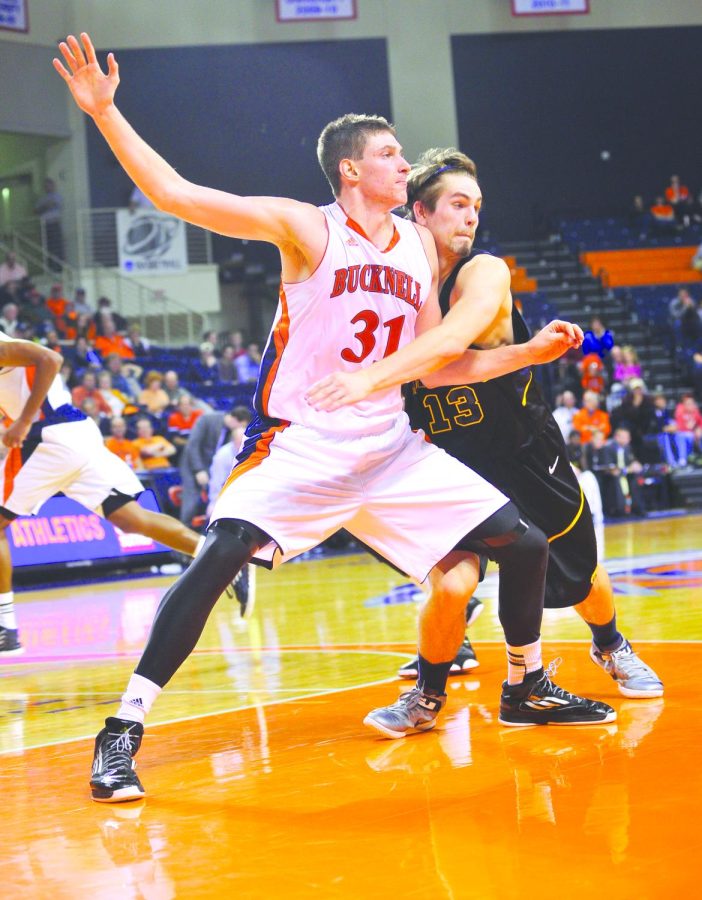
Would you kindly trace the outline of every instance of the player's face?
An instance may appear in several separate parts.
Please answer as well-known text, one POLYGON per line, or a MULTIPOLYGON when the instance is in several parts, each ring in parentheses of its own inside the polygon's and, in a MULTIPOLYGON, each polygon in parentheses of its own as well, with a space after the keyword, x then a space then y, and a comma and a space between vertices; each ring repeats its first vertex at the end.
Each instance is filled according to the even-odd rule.
POLYGON ((407 178, 411 167, 402 154, 402 148, 396 138, 389 132, 379 132, 368 135, 362 158, 354 163, 365 194, 371 201, 385 203, 389 209, 404 205, 407 200, 407 178))
POLYGON ((422 212, 416 216, 418 222, 427 226, 433 234, 439 255, 445 254, 461 258, 468 255, 472 248, 479 221, 479 215, 482 203, 482 194, 476 181, 467 174, 449 172, 441 176, 441 185, 442 189, 433 212, 422 206, 422 212))

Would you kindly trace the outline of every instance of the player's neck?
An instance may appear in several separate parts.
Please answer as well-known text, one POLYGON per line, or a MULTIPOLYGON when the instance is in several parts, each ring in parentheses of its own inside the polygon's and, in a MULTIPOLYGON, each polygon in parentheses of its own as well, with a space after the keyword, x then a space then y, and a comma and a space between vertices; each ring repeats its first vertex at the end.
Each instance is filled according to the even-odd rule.
POLYGON ((448 250, 439 251, 439 286, 442 287, 451 274, 458 263, 465 258, 465 255, 455 254, 448 250))
POLYGON ((367 199, 351 193, 342 193, 337 201, 348 217, 361 227, 364 233, 373 244, 382 249, 386 247, 393 235, 394 225, 390 212, 385 205, 368 203, 367 199))

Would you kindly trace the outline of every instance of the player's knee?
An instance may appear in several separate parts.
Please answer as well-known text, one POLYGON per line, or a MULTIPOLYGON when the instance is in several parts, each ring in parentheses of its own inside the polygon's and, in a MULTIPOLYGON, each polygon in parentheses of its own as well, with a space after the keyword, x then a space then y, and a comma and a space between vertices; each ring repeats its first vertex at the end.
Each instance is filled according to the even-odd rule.
POLYGON ((437 575, 433 584, 433 590, 439 592, 442 604, 448 605, 463 609, 476 589, 479 578, 479 564, 475 557, 468 560, 461 561, 446 571, 437 575))

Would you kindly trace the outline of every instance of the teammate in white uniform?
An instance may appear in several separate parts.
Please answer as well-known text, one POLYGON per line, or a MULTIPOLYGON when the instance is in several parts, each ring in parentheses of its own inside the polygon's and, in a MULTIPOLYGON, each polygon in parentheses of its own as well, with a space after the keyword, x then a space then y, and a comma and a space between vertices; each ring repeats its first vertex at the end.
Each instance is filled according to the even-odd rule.
MULTIPOLYGON (((143 655, 116 712, 96 738, 91 784, 93 799, 105 803, 140 798, 144 791, 134 769, 145 716, 160 691, 191 652, 224 585, 255 555, 281 561, 312 547, 343 526, 397 566, 423 582, 431 571, 433 614, 420 629, 421 686, 413 728, 430 728, 445 701, 442 686, 456 650, 442 616, 456 616, 455 600, 442 611, 442 601, 455 595, 467 602, 478 579, 478 558, 473 554, 454 566, 453 548, 466 534, 501 561, 503 578, 512 586, 513 602, 543 602, 543 585, 548 549, 544 533, 521 522, 518 511, 497 489, 410 430, 397 386, 332 415, 318 413, 303 399, 307 388, 331 371, 371 366, 441 320, 436 296, 437 258, 430 232, 390 214, 405 202, 409 168, 391 125, 378 116, 345 116, 324 128, 317 155, 338 202, 323 209, 285 198, 244 197, 199 186, 184 179, 135 132, 113 103, 119 77, 114 55, 108 55, 108 74, 101 72, 88 34, 59 44, 64 61, 53 61, 80 108, 91 116, 129 176, 157 208, 227 236, 271 242, 280 249, 282 284, 278 312, 264 355, 255 404, 257 416, 247 430, 248 439, 214 509, 203 550, 163 598, 143 655)), ((424 353, 404 380, 423 376, 462 354, 466 344, 450 338, 427 359, 424 353)))
POLYGON ((58 372, 63 359, 60 355, 40 345, 11 338, 0 331, 0 413, 9 425, 2 439, 8 451, 2 463, 2 496, 0 500, 0 655, 13 656, 24 652, 19 639, 12 592, 12 563, 5 529, 15 518, 36 513, 45 501, 59 491, 101 515, 123 531, 143 534, 192 557, 203 539, 173 517, 142 508, 134 499, 145 489, 129 466, 105 447, 101 433, 93 421, 71 404, 71 398, 58 372))

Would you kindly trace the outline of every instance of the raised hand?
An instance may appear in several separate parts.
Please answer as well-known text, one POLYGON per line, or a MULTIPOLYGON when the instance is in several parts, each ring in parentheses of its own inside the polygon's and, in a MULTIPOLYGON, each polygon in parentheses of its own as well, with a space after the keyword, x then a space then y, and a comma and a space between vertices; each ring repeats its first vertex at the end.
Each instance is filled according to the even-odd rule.
POLYGON ((68 70, 57 57, 53 59, 53 66, 69 87, 73 97, 80 109, 89 115, 95 117, 111 106, 119 81, 118 65, 112 53, 108 54, 108 74, 103 73, 97 61, 93 45, 87 33, 81 33, 82 46, 75 36, 69 35, 66 41, 58 44, 67 66, 68 70))
POLYGON ((540 364, 550 362, 555 360, 571 349, 580 347, 583 340, 583 333, 578 325, 563 320, 553 320, 536 334, 527 344, 533 353, 533 363, 540 364))

